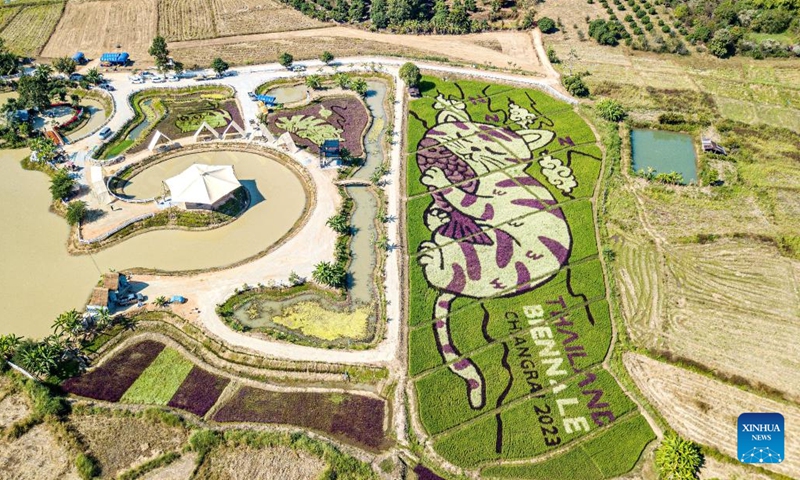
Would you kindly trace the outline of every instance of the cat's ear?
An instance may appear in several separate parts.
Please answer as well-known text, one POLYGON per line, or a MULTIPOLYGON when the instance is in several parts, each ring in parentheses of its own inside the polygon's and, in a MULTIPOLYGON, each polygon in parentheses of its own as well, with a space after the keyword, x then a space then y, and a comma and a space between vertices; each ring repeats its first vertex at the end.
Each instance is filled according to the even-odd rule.
POLYGON ((555 133, 547 130, 534 130, 524 129, 522 130, 518 130, 514 132, 521 136, 527 145, 530 151, 534 151, 545 146, 551 142, 555 136, 555 133))

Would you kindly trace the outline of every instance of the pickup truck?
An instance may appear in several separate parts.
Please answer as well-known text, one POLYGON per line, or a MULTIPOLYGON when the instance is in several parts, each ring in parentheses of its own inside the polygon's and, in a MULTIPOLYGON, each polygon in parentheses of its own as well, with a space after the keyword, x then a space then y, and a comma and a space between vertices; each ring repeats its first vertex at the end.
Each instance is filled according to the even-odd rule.
POLYGON ((119 297, 117 301, 118 304, 124 306, 130 305, 139 302, 144 302, 145 298, 141 293, 132 293, 119 297))

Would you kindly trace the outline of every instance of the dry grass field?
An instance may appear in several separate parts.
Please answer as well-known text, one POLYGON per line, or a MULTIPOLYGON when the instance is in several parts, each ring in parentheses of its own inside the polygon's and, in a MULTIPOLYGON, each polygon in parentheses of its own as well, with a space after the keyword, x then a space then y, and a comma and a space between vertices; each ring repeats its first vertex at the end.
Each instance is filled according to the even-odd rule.
POLYGON ((15 440, 0 439, 0 478, 18 480, 76 480, 80 478, 72 465, 66 449, 59 444, 47 425, 37 425, 19 438, 15 440))
POLYGON ((274 0, 210 0, 218 35, 225 36, 298 30, 321 27, 326 25, 274 0))
MULTIPOLYGON (((639 388, 652 405, 657 408, 671 426, 681 435, 696 442, 714 447, 729 456, 736 457, 737 421, 738 415, 743 412, 780 412, 785 416, 786 425, 800 425, 800 408, 765 399, 699 374, 663 363, 638 354, 628 353, 624 357, 624 364, 639 388)), ((800 475, 800 462, 795 460, 800 457, 800 432, 789 427, 785 430, 786 458, 791 459, 779 464, 764 464, 765 468, 796 478, 800 475)))
POLYGON ((158 12, 156 0, 69 0, 63 15, 54 33, 41 53, 42 57, 53 58, 74 54, 76 50, 82 51, 90 58, 96 58, 105 51, 117 51, 117 44, 124 51, 130 53, 133 60, 150 61, 147 51, 152 40, 156 35, 158 12))
POLYGON ((184 453, 179 459, 164 467, 152 471, 141 477, 141 480, 190 480, 196 467, 197 455, 194 453, 184 453))
POLYGON ((71 418, 71 422, 88 447, 93 457, 97 459, 102 469, 102 477, 113 478, 119 473, 134 465, 156 457, 167 452, 180 449, 187 441, 187 432, 180 428, 169 427, 160 422, 139 418, 102 415, 76 415, 71 418))
POLYGON ((0 8, 0 30, 2 30, 14 17, 21 9, 20 7, 10 6, 12 7, 6 7, 0 8))
POLYGON ((319 478, 325 469, 326 465, 324 461, 307 453, 280 446, 269 448, 254 448, 241 446, 233 448, 229 447, 216 450, 205 458, 204 462, 197 471, 196 478, 202 478, 212 480, 248 480, 252 479, 271 480, 302 480, 319 478))
MULTIPOLYGON (((64 3, 51 3, 39 5, 23 7, 5 26, 0 33, 0 37, 5 41, 8 48, 13 52, 19 55, 32 56, 38 55, 50 37, 60 18, 64 7, 64 3)), ((0 19, 0 24, 4 23, 0 19)))
POLYGON ((173 41, 211 38, 217 36, 212 11, 212 4, 210 0, 158 0, 158 33, 168 41, 173 41))

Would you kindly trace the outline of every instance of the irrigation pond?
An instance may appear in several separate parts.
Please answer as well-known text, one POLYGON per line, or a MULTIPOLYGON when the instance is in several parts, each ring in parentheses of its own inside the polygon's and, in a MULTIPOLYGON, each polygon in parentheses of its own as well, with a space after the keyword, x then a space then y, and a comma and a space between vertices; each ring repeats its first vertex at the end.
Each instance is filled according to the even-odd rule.
POLYGON ((696 154, 691 136, 686 134, 645 129, 635 129, 631 131, 632 169, 637 172, 644 171, 651 169, 657 173, 665 173, 676 172, 681 174, 685 183, 697 182, 697 173, 696 154))

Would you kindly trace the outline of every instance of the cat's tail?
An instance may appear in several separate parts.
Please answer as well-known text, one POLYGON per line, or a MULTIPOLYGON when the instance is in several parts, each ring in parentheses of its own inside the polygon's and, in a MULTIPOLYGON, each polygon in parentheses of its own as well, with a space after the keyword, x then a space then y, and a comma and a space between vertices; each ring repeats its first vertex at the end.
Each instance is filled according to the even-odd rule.
POLYGON ((473 361, 467 358, 458 359, 461 355, 452 342, 449 319, 451 305, 456 296, 449 293, 442 293, 437 298, 434 310, 434 331, 438 348, 444 362, 450 364, 449 368, 466 382, 467 393, 471 409, 481 409, 485 403, 485 381, 480 371, 473 361))

